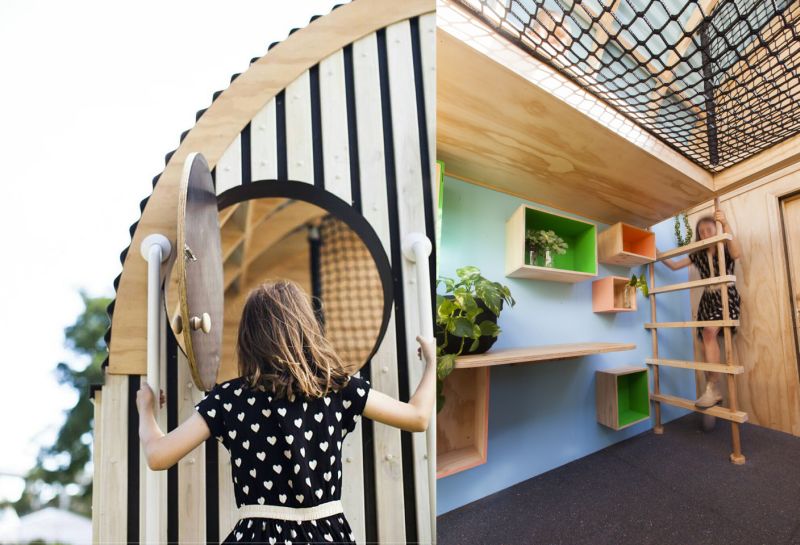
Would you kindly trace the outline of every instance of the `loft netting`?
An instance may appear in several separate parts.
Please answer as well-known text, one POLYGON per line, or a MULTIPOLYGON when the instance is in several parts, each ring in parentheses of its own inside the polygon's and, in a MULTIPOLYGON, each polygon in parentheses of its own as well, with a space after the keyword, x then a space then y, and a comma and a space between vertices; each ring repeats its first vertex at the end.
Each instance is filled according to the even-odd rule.
POLYGON ((594 0, 574 2, 563 0, 456 0, 495 31, 588 91, 684 155, 712 172, 720 171, 800 132, 800 38, 800 0, 711 0, 691 1, 669 0, 594 0))

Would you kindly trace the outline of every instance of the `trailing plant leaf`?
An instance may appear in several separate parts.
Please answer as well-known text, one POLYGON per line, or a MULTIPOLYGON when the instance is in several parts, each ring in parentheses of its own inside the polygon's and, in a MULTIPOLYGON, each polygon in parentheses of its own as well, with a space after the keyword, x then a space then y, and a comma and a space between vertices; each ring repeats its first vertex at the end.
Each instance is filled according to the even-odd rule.
POLYGON ((688 220, 688 217, 685 211, 675 216, 674 221, 674 227, 677 244, 679 247, 684 246, 690 243, 693 236, 693 232, 688 220), (682 236, 680 222, 681 218, 682 218, 686 234, 685 238, 682 236))
POLYGON ((456 358, 463 353, 477 350, 481 336, 498 337, 500 329, 493 320, 482 320, 479 324, 474 320, 485 311, 478 303, 478 298, 488 311, 498 317, 504 303, 514 307, 515 301, 508 287, 498 282, 491 281, 482 276, 479 269, 473 266, 465 266, 456 270, 459 279, 439 277, 436 282, 437 289, 443 285, 445 289, 445 294, 437 293, 436 324, 445 334, 437 336, 437 411, 441 410, 444 400, 442 381, 450 374, 455 367, 456 358), (450 334, 461 339, 458 351, 454 354, 446 354, 442 351, 451 339, 450 334))

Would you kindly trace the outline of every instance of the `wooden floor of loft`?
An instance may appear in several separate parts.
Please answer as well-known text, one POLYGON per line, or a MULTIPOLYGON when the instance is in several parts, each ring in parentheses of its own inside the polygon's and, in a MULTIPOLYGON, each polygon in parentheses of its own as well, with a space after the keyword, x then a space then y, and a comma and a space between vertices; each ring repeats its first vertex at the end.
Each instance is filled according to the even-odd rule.
POLYGON ((800 545, 800 438, 751 424, 741 424, 742 441, 747 445, 748 464, 744 468, 730 464, 727 460, 730 449, 730 424, 719 419, 712 432, 701 432, 700 415, 690 414, 665 424, 666 433, 657 437, 651 430, 442 515, 437 520, 439 545, 474 545, 490 543, 536 543, 582 545, 629 543, 661 545, 751 545, 757 543, 776 545, 800 545))

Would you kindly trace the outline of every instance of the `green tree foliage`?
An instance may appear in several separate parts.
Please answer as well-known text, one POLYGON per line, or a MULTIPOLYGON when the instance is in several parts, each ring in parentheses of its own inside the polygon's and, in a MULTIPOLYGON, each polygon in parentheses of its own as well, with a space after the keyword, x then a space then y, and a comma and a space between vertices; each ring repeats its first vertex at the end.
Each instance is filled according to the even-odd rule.
POLYGON ((106 308, 111 300, 106 297, 91 297, 83 290, 79 290, 85 308, 73 324, 65 328, 65 344, 75 354, 89 363, 80 370, 64 362, 57 363, 54 374, 59 383, 75 389, 79 397, 75 405, 66 411, 66 418, 53 444, 40 448, 35 466, 27 473, 25 490, 19 500, 12 504, 20 516, 36 509, 60 504, 59 494, 66 494, 64 487, 77 488, 78 492, 70 497, 68 504, 71 511, 91 517, 91 503, 92 487, 90 470, 87 466, 91 459, 91 434, 93 427, 93 405, 89 395, 89 384, 102 382, 102 370, 101 365, 107 354, 104 336, 109 324, 106 308), (46 491, 56 495, 47 501, 42 501, 46 491))

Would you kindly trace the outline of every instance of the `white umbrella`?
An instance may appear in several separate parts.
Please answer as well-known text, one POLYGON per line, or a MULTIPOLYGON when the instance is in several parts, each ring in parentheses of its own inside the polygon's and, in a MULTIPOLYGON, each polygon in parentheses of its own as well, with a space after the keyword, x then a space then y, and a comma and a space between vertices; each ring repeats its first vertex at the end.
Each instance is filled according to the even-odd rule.
POLYGON ((89 518, 61 509, 50 507, 29 514, 19 518, 19 524, 16 537, 17 543, 27 543, 34 540, 41 540, 47 542, 58 542, 73 545, 83 545, 92 541, 92 526, 89 518))

